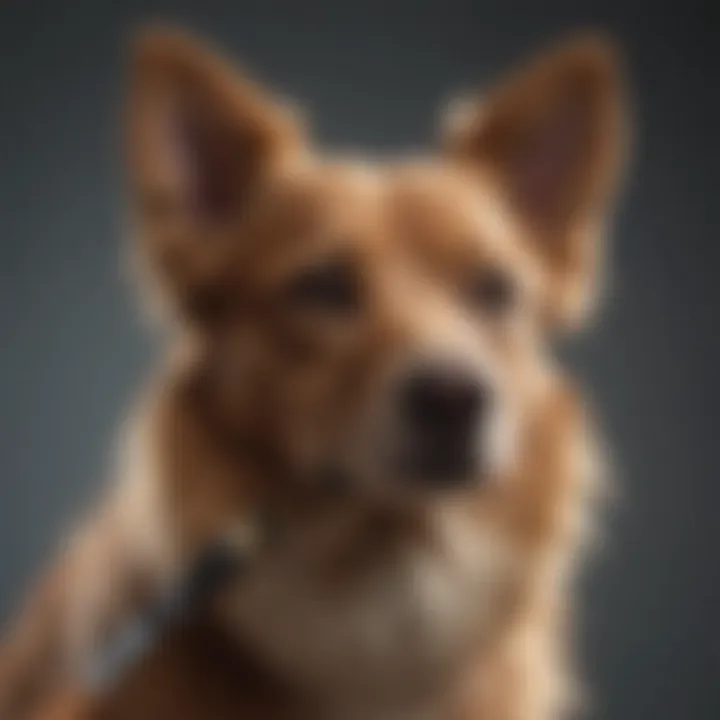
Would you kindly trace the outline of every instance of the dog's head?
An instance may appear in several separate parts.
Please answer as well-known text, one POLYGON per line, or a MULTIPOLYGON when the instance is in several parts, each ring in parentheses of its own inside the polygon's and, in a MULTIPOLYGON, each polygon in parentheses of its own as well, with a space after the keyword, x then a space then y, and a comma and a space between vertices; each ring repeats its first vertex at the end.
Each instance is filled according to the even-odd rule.
POLYGON ((542 57, 476 102, 464 102, 450 111, 441 150, 427 158, 378 165, 326 156, 316 152, 296 116, 213 54, 178 34, 152 31, 138 39, 131 74, 129 149, 133 198, 145 257, 169 300, 185 336, 193 337, 208 392, 226 425, 294 477, 309 480, 331 472, 361 486, 383 492, 473 485, 505 474, 522 451, 523 426, 548 375, 547 346, 549 335, 561 324, 577 324, 592 304, 600 236, 621 158, 623 132, 616 63, 612 49, 594 37, 573 41, 542 57))

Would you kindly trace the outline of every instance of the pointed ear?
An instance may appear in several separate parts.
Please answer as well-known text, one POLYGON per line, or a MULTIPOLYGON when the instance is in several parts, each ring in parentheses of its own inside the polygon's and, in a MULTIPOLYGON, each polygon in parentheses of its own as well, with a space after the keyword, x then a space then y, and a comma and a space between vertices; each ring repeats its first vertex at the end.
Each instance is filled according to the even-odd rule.
POLYGON ((594 35, 576 38, 537 59, 489 92, 483 102, 467 103, 449 117, 444 138, 448 152, 455 159, 489 173, 519 219, 549 272, 551 311, 569 321, 584 317, 594 293, 599 234, 616 186, 627 139, 622 86, 617 53, 610 42, 594 35))
POLYGON ((132 189, 144 208, 158 205, 186 215, 195 222, 217 224, 233 217, 257 179, 280 155, 293 147, 298 141, 297 127, 288 112, 235 70, 231 64, 179 31, 152 29, 141 33, 132 45, 128 129, 129 153, 132 189))
POLYGON ((127 144, 131 203, 140 241, 140 272, 160 282, 160 299, 186 312, 208 288, 242 234, 244 211, 262 182, 278 165, 295 156, 302 147, 300 128, 291 112, 237 72, 232 64, 179 31, 153 28, 140 33, 132 43, 127 114, 127 144))

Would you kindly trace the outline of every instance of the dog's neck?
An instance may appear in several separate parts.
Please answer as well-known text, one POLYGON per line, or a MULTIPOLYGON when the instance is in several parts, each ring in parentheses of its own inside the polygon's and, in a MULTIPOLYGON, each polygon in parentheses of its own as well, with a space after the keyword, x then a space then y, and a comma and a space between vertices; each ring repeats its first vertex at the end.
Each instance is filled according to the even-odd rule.
POLYGON ((301 687, 314 708, 313 718, 384 718, 398 720, 410 717, 445 718, 441 711, 454 695, 458 676, 490 625, 489 614, 495 612, 492 587, 499 578, 488 565, 501 559, 458 505, 437 513, 401 518, 376 507, 327 506, 298 520, 286 529, 286 537, 259 562, 257 572, 249 574, 228 601, 230 632, 234 632, 288 684, 301 687))

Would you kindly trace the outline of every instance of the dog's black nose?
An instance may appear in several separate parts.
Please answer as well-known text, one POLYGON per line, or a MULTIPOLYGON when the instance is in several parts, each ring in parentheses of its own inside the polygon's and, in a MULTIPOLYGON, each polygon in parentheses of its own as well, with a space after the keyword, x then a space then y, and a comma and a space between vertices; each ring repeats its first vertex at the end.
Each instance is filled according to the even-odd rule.
POLYGON ((404 430, 399 470, 407 477, 421 482, 445 487, 474 482, 482 471, 483 452, 482 427, 485 422, 489 403, 489 391, 482 379, 466 368, 444 361, 425 365, 412 371, 401 383, 399 403, 404 430))
POLYGON ((447 364, 429 365, 415 371, 404 382, 402 403, 406 421, 412 430, 424 436, 429 440, 440 437, 467 437, 473 430, 480 419, 487 401, 487 391, 481 380, 466 370, 447 364))

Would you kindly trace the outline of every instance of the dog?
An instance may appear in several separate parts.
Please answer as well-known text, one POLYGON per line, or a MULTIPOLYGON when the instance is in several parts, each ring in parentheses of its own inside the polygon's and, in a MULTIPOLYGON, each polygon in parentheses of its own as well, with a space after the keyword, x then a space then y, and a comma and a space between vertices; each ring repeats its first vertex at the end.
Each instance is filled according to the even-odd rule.
POLYGON ((615 200, 628 142, 625 95, 618 53, 609 40, 594 34, 579 35, 537 56, 484 94, 454 103, 446 116, 439 149, 425 156, 375 163, 318 151, 298 112, 238 72, 231 62, 178 30, 151 27, 132 43, 126 123, 129 185, 138 265, 168 331, 167 355, 128 425, 116 482, 34 594, 1 649, 0 714, 14 720, 77 679, 76 671, 127 616, 161 591, 224 529, 251 519, 270 537, 202 624, 179 631, 94 709, 66 711, 66 718, 245 718, 249 720, 553 720, 567 711, 576 696, 566 630, 572 603, 572 580, 589 518, 598 458, 591 419, 573 382, 551 355, 552 337, 584 325, 597 300, 604 230, 615 200))

